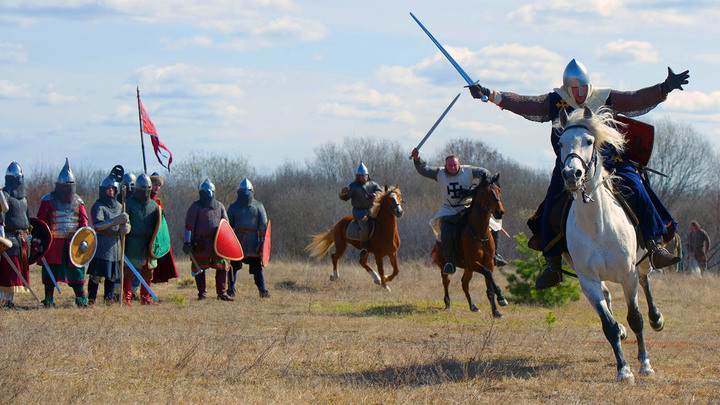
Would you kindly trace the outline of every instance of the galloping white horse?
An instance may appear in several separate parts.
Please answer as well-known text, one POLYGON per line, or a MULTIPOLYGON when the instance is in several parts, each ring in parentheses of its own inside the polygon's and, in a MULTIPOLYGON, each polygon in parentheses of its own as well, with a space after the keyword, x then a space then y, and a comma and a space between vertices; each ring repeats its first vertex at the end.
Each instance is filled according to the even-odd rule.
POLYGON ((638 348, 639 374, 654 375, 646 349, 643 334, 643 319, 637 303, 638 282, 643 288, 648 302, 650 324, 655 331, 663 330, 664 319, 655 306, 649 288, 648 279, 649 267, 636 268, 635 263, 639 255, 635 231, 627 215, 612 193, 612 177, 603 167, 600 151, 603 146, 610 145, 620 151, 624 150, 625 142, 623 135, 613 128, 614 121, 610 112, 601 110, 597 115, 586 107, 584 111, 576 110, 568 117, 563 111, 560 118, 560 129, 564 131, 560 139, 561 157, 564 161, 563 174, 566 189, 573 195, 574 201, 569 211, 566 226, 566 236, 569 255, 564 257, 577 273, 582 290, 599 315, 605 336, 613 348, 617 363, 617 380, 634 384, 634 376, 622 353, 621 343, 627 336, 626 329, 613 318, 610 293, 603 281, 612 281, 622 285, 628 309, 627 321, 637 338, 638 348))

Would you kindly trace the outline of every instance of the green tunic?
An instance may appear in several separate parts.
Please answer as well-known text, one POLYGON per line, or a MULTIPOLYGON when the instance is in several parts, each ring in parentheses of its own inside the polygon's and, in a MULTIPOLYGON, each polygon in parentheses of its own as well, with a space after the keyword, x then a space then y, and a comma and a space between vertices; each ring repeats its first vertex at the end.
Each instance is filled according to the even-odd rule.
POLYGON ((152 258, 149 254, 149 247, 158 219, 158 205, 150 198, 146 203, 142 203, 133 198, 128 198, 126 205, 126 211, 130 219, 131 231, 127 234, 125 244, 125 254, 135 268, 139 271, 144 263, 150 269, 157 267, 157 259, 152 258))

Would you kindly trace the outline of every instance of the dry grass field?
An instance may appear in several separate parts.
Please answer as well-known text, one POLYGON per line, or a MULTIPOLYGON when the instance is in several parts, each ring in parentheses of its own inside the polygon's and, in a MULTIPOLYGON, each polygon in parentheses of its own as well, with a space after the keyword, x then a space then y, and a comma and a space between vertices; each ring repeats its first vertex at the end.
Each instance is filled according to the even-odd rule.
MULTIPOLYGON (((70 288, 64 288, 56 309, 43 309, 26 294, 15 301, 27 310, 0 310, 0 397, 3 403, 418 403, 667 403, 720 403, 720 279, 712 275, 701 279, 674 274, 652 276, 656 300, 667 321, 664 331, 657 333, 646 326, 646 338, 655 377, 636 376, 636 386, 615 383, 615 360, 602 332, 599 320, 585 298, 551 310, 558 321, 548 323, 548 308, 512 304, 502 309, 504 319, 492 320, 480 275, 472 281, 472 294, 481 312, 470 313, 456 275, 451 283, 452 310, 443 310, 439 271, 420 262, 403 263, 390 293, 373 284, 371 278, 353 262, 342 265, 338 282, 329 281, 330 267, 328 258, 319 263, 274 262, 266 270, 266 281, 273 298, 260 300, 248 272, 240 271, 236 302, 197 301, 187 263, 181 263, 183 278, 154 287, 162 306, 125 308, 101 305, 87 309, 74 308, 70 288)), ((611 285, 616 317, 625 324, 626 309, 619 286, 611 285)), ((633 335, 622 345, 634 371, 638 370, 636 341, 633 335)), ((39 268, 32 266, 31 283, 41 295, 39 268)), ((208 292, 214 292, 214 277, 208 277, 208 292)))

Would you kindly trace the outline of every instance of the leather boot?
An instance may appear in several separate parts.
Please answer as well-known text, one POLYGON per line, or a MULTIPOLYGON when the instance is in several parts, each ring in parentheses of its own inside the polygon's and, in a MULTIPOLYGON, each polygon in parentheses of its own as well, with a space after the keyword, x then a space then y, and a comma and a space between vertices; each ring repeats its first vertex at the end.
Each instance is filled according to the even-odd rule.
POLYGON ((562 256, 552 256, 550 257, 546 257, 547 264, 542 273, 536 281, 535 288, 539 290, 556 286, 562 282, 562 256))
POLYGON ((54 296, 51 292, 51 294, 46 293, 43 301, 42 302, 43 306, 46 308, 51 308, 55 307, 54 300, 54 296))
POLYGON ((676 264, 680 262, 681 258, 677 256, 673 256, 668 250, 661 246, 661 241, 650 240, 646 242, 646 249, 648 250, 650 262, 653 268, 659 269, 676 264))
POLYGON ((227 273, 225 270, 221 270, 217 269, 216 272, 216 292, 219 300, 226 301, 233 301, 235 300, 226 293, 226 287, 227 273))
POLYGON ((196 288, 197 286, 198 294, 198 300, 202 300, 206 298, 207 298, 206 289, 206 272, 204 271, 195 276, 196 288))
POLYGON ((123 283, 123 290, 122 288, 123 295, 122 299, 124 303, 124 305, 128 307, 132 307, 131 301, 132 297, 132 279, 126 278, 124 278, 123 283))
POLYGON ((506 265, 509 263, 498 253, 496 253, 494 257, 494 263, 496 266, 501 267, 506 265))

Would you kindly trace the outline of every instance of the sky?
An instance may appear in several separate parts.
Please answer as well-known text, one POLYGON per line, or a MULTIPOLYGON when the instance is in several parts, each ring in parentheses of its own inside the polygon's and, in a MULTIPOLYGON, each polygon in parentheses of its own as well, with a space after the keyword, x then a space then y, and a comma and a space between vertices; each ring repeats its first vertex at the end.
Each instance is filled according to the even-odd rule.
MULTIPOLYGON (((27 170, 61 169, 66 157, 76 166, 110 170, 117 163, 133 170, 142 170, 136 87, 161 139, 173 153, 174 165, 196 151, 243 156, 256 168, 270 172, 286 162, 311 163, 316 146, 353 137, 394 139, 410 152, 459 91, 463 94, 421 150, 430 157, 449 140, 457 137, 480 139, 508 157, 530 167, 551 170, 554 158, 549 142, 549 123, 535 123, 490 104, 472 99, 463 80, 409 15, 411 11, 476 81, 492 89, 528 95, 544 94, 561 85, 563 69, 574 57, 588 68, 593 86, 632 91, 664 81, 668 65, 676 72, 690 69, 690 83, 642 118, 650 120, 667 118, 688 125, 720 147, 720 46, 720 9, 714 1, 592 0, 490 1, 396 1, 194 0, 172 1, 118 0, 14 0, 0 3, 0 166, 17 160, 27 170)), ((145 137, 148 172, 163 171, 145 137)))

